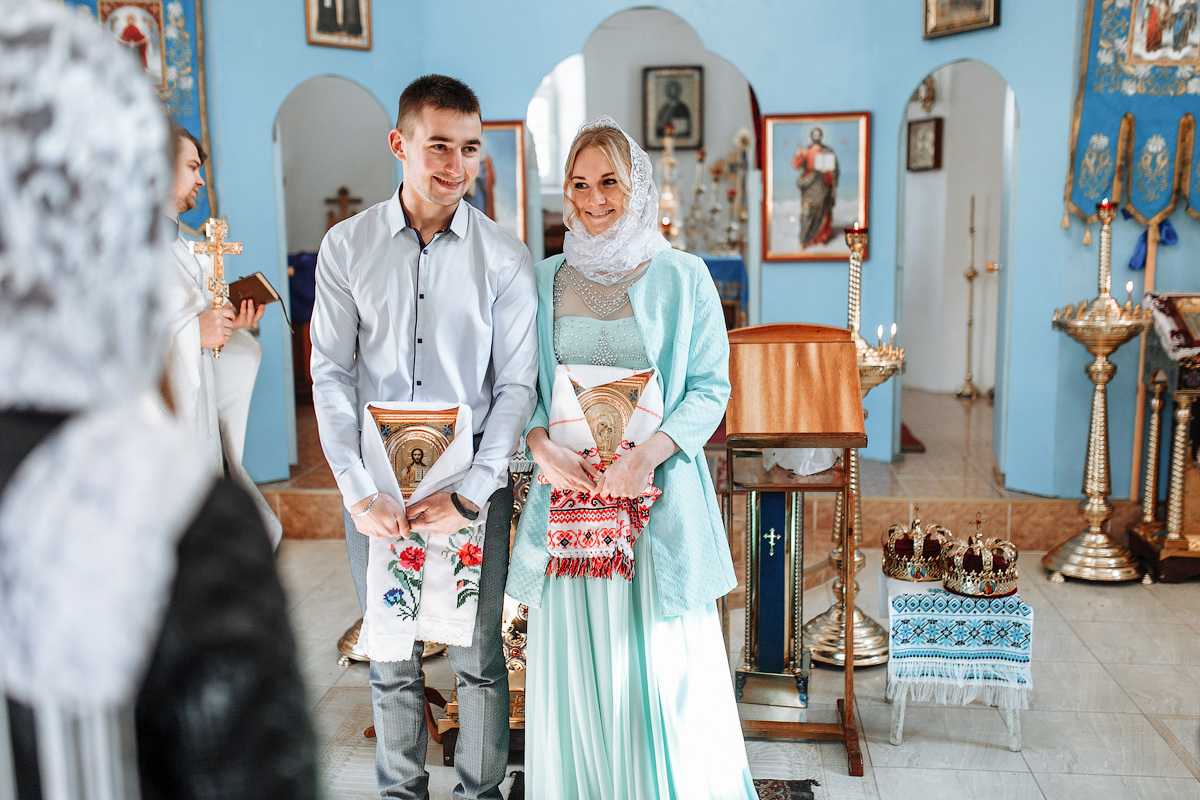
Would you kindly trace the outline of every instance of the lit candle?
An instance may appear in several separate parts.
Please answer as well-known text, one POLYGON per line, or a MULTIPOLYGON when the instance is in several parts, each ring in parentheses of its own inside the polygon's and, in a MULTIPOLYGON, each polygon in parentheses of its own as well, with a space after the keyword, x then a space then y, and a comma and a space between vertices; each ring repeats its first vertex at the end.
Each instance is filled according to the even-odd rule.
POLYGON ((877 346, 881 346, 882 342, 883 326, 884 325, 880 324, 877 329, 877 346))
POLYGON ((1109 198, 1105 197, 1097 207, 1105 209, 1110 209, 1115 207, 1115 203, 1111 202, 1109 198))
POLYGON ((1126 285, 1127 299, 1131 299, 1132 291, 1134 287, 1134 283, 1131 279, 1126 285))
POLYGON ((894 347, 894 341, 898 328, 897 324, 893 322, 891 326, 890 333, 891 334, 890 345, 894 347))
POLYGON ((853 226, 853 230, 857 232, 861 229, 861 226, 860 221, 856 220, 853 226))

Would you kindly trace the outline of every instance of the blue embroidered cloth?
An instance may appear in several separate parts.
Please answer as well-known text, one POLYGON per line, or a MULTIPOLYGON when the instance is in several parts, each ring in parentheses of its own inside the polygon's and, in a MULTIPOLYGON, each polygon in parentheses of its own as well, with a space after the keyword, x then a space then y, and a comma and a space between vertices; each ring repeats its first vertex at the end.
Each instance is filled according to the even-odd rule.
POLYGON ((899 594, 890 598, 891 629, 888 668, 888 698, 904 686, 912 700, 964 705, 978 698, 986 704, 1008 708, 1027 708, 1031 679, 1032 608, 1015 594, 1005 598, 979 598, 959 596, 939 588, 916 594, 899 594))

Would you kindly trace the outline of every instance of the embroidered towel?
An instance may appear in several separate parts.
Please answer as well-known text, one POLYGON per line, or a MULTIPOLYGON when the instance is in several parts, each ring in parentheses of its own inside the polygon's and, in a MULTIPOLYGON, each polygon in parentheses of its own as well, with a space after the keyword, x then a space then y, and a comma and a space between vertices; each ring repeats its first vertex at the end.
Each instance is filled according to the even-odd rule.
MULTIPOLYGON (((373 661, 409 661, 415 641, 429 641, 464 647, 471 644, 477 608, 485 525, 488 509, 486 504, 475 523, 449 536, 414 530, 410 539, 370 538, 367 574, 367 603, 358 644, 373 661)), ((457 411, 454 438, 424 474, 408 502, 413 504, 440 491, 454 491, 473 463, 471 407, 433 403, 372 401, 366 405, 391 410, 424 411, 457 411)), ((404 505, 399 482, 385 451, 384 440, 368 409, 364 409, 361 447, 364 465, 381 492, 389 493, 404 505)))
POLYGON ((1031 650, 1034 611, 1015 594, 999 598, 962 597, 936 587, 924 592, 901 594, 891 597, 887 697, 892 698, 900 686, 907 686, 912 701, 964 705, 977 698, 987 705, 1018 709, 1027 708, 1032 681, 1031 650))
MULTIPOLYGON (((654 370, 637 370, 588 365, 559 365, 556 369, 552 392, 549 434, 551 440, 575 451, 601 470, 655 433, 661 424, 663 405, 661 392, 654 370)), ((648 520, 650 508, 661 494, 649 472, 645 491, 638 497, 607 502, 583 492, 562 491, 552 488, 547 542, 551 559, 547 568, 548 576, 610 578, 614 572, 631 581, 634 567, 633 544, 648 520)), ((538 482, 549 483, 539 472, 538 482)))

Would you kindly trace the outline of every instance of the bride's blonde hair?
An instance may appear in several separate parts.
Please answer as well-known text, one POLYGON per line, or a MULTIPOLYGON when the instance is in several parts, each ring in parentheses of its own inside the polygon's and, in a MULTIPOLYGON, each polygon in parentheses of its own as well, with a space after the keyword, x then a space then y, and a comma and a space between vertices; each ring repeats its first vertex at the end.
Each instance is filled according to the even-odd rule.
POLYGON ((578 154, 588 147, 596 147, 606 156, 616 175, 616 179, 624 197, 626 207, 628 207, 632 191, 631 173, 632 163, 629 143, 624 133, 618 128, 604 126, 587 128, 578 134, 572 144, 567 159, 563 187, 565 206, 568 212, 568 222, 573 228, 578 219, 576 210, 570 195, 571 176, 578 154))

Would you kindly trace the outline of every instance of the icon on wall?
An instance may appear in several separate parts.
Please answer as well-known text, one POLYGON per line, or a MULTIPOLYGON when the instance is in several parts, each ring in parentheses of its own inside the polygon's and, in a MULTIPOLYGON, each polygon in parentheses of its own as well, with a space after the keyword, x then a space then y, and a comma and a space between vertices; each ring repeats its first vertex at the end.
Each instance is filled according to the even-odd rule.
POLYGON ((372 49, 370 0, 305 0, 306 6, 307 40, 309 44, 367 50, 372 49))

